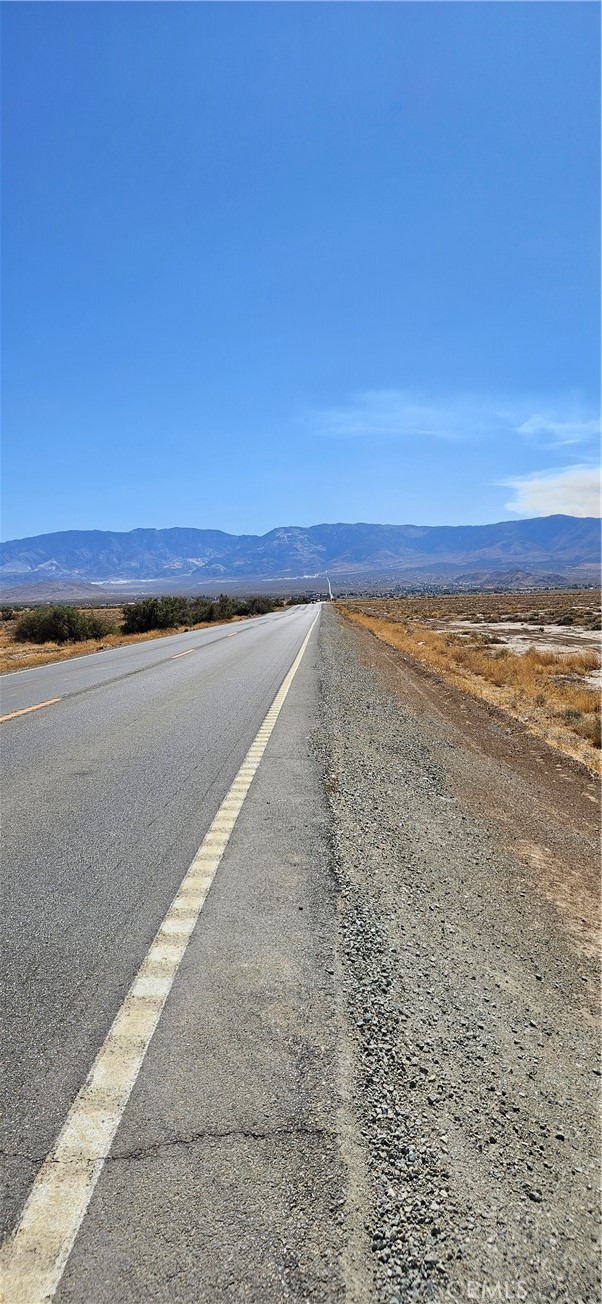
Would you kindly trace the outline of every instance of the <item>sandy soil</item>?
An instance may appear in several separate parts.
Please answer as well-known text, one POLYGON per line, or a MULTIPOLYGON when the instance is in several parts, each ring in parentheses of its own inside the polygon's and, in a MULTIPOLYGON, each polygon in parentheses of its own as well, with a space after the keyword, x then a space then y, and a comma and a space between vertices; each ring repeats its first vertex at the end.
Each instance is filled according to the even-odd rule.
POLYGON ((525 652, 531 647, 568 654, 585 650, 592 650, 599 653, 602 647, 602 637, 598 631, 587 629, 568 628, 558 625, 548 625, 536 627, 529 623, 520 621, 478 622, 463 620, 451 620, 444 623, 434 621, 432 627, 440 632, 456 630, 489 635, 519 653, 525 652))

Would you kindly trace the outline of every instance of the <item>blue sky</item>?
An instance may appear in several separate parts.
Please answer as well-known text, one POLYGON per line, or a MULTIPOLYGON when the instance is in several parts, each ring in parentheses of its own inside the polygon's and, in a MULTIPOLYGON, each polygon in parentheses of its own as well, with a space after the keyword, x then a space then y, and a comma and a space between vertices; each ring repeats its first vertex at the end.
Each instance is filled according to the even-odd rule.
POLYGON ((4 483, 3 538, 57 529, 187 525, 245 532, 324 521, 475 523, 557 511, 592 512, 598 400, 598 7, 593 3, 4 4, 4 483))

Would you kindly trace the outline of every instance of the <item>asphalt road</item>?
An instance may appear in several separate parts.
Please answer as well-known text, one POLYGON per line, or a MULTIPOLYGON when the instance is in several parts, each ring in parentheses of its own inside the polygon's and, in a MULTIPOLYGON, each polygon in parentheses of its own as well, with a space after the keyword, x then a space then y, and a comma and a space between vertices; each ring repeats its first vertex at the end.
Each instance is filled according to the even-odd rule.
MULTIPOLYGON (((167 909, 317 613, 311 605, 246 622, 125 647, 4 677, 1 711, 5 716, 58 697, 54 704, 3 721, 1 738, 3 750, 3 1063, 5 1231, 15 1223, 35 1174, 53 1142, 167 909)), ((306 748, 315 692, 311 645, 264 758, 198 927, 151 1048, 158 1062, 142 1072, 138 1091, 151 1093, 141 1112, 135 1092, 116 1141, 149 1128, 155 1150, 165 1139, 166 1120, 173 1117, 170 1179, 175 1185, 169 1216, 157 1193, 156 1172, 137 1189, 141 1165, 119 1168, 120 1191, 108 1197, 119 1231, 92 1230, 106 1194, 102 1178, 60 1289, 66 1299, 145 1299, 166 1297, 166 1264, 185 1229, 196 1250, 181 1291, 172 1282, 170 1299, 230 1298, 233 1288, 245 1298, 281 1298, 289 1234, 273 1227, 270 1209, 246 1219, 246 1246, 240 1241, 240 1188, 222 1192, 224 1208, 204 1209, 216 1239, 199 1265, 197 1200, 188 1176, 172 1169, 184 1139, 207 1133, 248 1149, 261 1136, 270 1151, 273 1130, 286 1135, 285 1156, 263 1155, 267 1181, 298 1186, 289 1166, 317 1164, 310 1220, 320 1208, 319 1188, 337 1182, 327 1126, 326 1047, 334 1041, 332 1001, 320 1006, 332 914, 325 875, 309 890, 321 856, 320 797, 306 748), (289 1040, 311 1016, 308 1039, 320 1041, 321 1072, 302 1076, 289 1040), (267 1001, 278 1030, 276 1045, 260 1043, 267 1001), (314 916, 311 929, 299 927, 308 891, 314 916), (224 1228, 233 1222, 231 1254, 223 1258, 224 1228), (203 1017, 202 1056, 191 1032, 203 1017), (153 1221, 147 1240, 139 1233, 144 1214, 153 1221), (296 1159, 292 1135, 301 1137, 301 1152, 296 1159), (274 894, 266 896, 266 878, 271 874, 274 894), (246 946, 251 956, 236 968, 246 946), (262 1240, 257 1226, 272 1228, 262 1240)), ((212 1184, 232 1168, 221 1151, 212 1157, 212 1184)), ((257 1155, 236 1159, 256 1173, 257 1155)), ((304 1270, 303 1292, 318 1268, 304 1270)))
POLYGON ((0 1252, 0 1270, 9 1261, 7 1304, 232 1304, 390 1304, 394 1301, 503 1298, 583 1304, 598 1298, 596 1086, 599 1080, 596 963, 586 945, 598 908, 598 812, 589 775, 511 722, 423 671, 325 607, 318 630, 315 607, 147 643, 4 678, 1 733, 4 775, 3 911, 5 1228, 20 1227, 0 1252))

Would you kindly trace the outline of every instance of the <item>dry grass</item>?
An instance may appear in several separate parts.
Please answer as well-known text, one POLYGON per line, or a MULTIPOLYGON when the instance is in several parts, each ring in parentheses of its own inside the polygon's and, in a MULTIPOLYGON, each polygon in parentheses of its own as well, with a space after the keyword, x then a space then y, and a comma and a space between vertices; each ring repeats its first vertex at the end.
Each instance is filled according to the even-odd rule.
POLYGON ((399 619, 401 614, 412 619, 444 621, 467 619, 486 623, 500 621, 527 622, 536 627, 549 624, 569 628, 573 626, 577 629, 600 628, 600 592, 595 590, 559 590, 534 593, 477 593, 473 592, 424 596, 409 595, 401 599, 374 599, 346 600, 345 607, 357 607, 367 611, 374 606, 376 614, 388 614, 393 619, 399 619))
POLYGON ((521 654, 477 631, 461 634, 434 630, 420 619, 413 601, 414 613, 408 611, 408 603, 397 604, 396 618, 392 618, 391 602, 383 599, 382 606, 389 609, 378 615, 379 600, 371 599, 364 604, 358 600, 336 604, 342 613, 386 642, 422 662, 458 687, 503 709, 561 750, 598 771, 602 768, 597 750, 600 746, 600 693, 584 681, 584 676, 600 668, 600 653, 591 649, 569 653, 531 649, 521 654))
MULTIPOLYGON (((109 634, 98 640, 88 640, 67 644, 47 643, 42 645, 33 643, 18 642, 13 639, 11 629, 13 622, 2 620, 0 624, 0 673, 35 667, 133 643, 139 643, 168 636, 190 629, 200 629, 210 627, 211 622, 204 622, 190 626, 181 626, 177 628, 129 635, 109 634)), ((102 608, 102 614, 117 621, 121 618, 121 608, 112 609, 102 608)), ((246 617, 237 616, 219 623, 237 623, 246 617)))

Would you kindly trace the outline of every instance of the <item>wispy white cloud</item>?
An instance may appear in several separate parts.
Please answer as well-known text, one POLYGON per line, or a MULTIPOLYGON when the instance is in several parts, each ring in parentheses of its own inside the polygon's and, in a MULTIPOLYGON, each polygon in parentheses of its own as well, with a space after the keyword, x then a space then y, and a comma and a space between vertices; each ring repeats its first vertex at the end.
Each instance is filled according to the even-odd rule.
POLYGON ((506 509, 524 517, 544 516, 558 513, 582 517, 597 517, 601 515, 600 483, 600 470, 596 467, 575 465, 558 470, 545 471, 506 480, 504 484, 514 490, 514 497, 505 505, 506 509))
POLYGON ((309 415, 309 424, 316 434, 333 438, 405 438, 420 437, 454 440, 482 440, 520 435, 544 447, 589 442, 598 434, 599 422, 590 411, 584 411, 573 403, 560 400, 554 404, 534 404, 532 400, 503 402, 472 395, 457 395, 433 401, 413 391, 392 388, 358 392, 345 404, 312 411, 309 415))
MULTIPOLYGON (((469 397, 459 397, 443 402, 432 402, 410 391, 394 389, 362 391, 344 405, 315 411, 310 414, 310 422, 316 432, 325 436, 339 438, 372 437, 420 437, 452 439, 466 438, 477 433, 484 433, 490 428, 493 414, 490 406, 469 397)), ((507 425, 507 418, 499 414, 494 418, 500 426, 507 425)))
POLYGON ((559 419, 550 414, 536 413, 515 428, 517 433, 527 436, 535 436, 542 435, 551 437, 557 442, 564 445, 583 442, 596 437, 600 431, 600 424, 598 419, 592 417, 585 419, 576 415, 571 418, 559 419))

